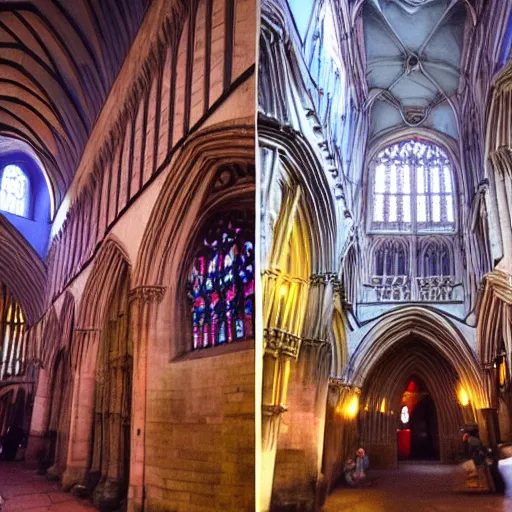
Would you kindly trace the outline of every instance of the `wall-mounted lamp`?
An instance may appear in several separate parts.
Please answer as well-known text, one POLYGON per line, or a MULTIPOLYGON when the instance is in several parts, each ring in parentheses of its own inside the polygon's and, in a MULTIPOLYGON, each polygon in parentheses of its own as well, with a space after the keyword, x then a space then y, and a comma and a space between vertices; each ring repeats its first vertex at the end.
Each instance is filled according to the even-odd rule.
POLYGON ((503 348, 496 358, 494 364, 494 368, 497 369, 497 385, 499 392, 504 392, 507 386, 509 378, 508 375, 508 369, 506 356, 506 352, 503 348))
POLYGON ((353 419, 357 416, 359 408, 359 399, 357 395, 354 395, 345 406, 344 409, 344 413, 345 417, 349 419, 353 419))
POLYGON ((469 396, 466 390, 462 387, 459 390, 458 397, 460 404, 464 407, 466 407, 469 403, 470 401, 469 396))

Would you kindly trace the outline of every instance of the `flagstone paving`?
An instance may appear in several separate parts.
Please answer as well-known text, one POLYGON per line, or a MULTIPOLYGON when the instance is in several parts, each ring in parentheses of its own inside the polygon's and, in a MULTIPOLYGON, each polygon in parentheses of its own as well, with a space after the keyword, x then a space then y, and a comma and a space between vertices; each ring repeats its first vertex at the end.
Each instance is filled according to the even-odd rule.
POLYGON ((1 512, 16 512, 20 511, 41 512, 92 512, 97 510, 90 502, 82 500, 71 494, 62 491, 58 482, 51 482, 43 476, 39 475, 33 470, 26 469, 22 463, 0 461, 0 494, 4 500, 0 508, 1 512))
POLYGON ((512 511, 512 500, 506 500, 501 494, 466 494, 454 492, 455 470, 454 466, 429 463, 422 463, 414 464, 409 463, 401 465, 397 470, 375 470, 370 472, 374 484, 369 487, 356 489, 340 487, 332 492, 325 504, 322 512, 461 512, 497 512, 512 511))

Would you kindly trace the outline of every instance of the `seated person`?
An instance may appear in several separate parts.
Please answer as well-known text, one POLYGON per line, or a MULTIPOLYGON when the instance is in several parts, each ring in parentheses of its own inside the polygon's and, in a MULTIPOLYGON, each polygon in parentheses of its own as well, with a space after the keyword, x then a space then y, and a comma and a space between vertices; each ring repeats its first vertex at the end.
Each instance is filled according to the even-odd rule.
POLYGON ((366 478, 366 471, 369 466, 369 460, 363 448, 359 448, 356 452, 356 456, 355 461, 351 458, 347 460, 344 468, 345 478, 346 482, 351 486, 362 483, 366 478))

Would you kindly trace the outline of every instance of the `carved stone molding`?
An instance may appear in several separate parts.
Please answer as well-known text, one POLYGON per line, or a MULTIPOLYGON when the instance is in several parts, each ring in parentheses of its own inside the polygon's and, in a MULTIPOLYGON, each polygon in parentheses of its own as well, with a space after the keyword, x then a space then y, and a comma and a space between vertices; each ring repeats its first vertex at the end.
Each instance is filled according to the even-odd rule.
POLYGON ((287 407, 283 405, 262 405, 262 414, 264 417, 271 418, 278 416, 287 411, 287 407))
POLYGON ((311 285, 326 285, 330 283, 334 285, 339 282, 337 273, 319 273, 317 274, 311 274, 309 281, 311 285))
POLYGON ((288 332, 278 329, 264 329, 264 339, 265 353, 273 355, 276 357, 282 355, 297 359, 299 352, 301 342, 301 338, 288 332))
POLYGON ((361 388, 358 387, 350 384, 343 380, 344 379, 333 377, 329 377, 328 383, 329 387, 340 390, 352 391, 353 392, 359 394, 361 393, 361 388))
POLYGON ((146 304, 153 302, 160 303, 162 300, 167 287, 160 286, 140 286, 131 290, 129 294, 129 299, 130 303, 136 301, 146 304))
POLYGON ((316 348, 318 348, 329 347, 330 345, 329 341, 322 339, 306 338, 302 338, 301 343, 302 345, 311 347, 316 348))
POLYGON ((281 273, 280 269, 274 268, 267 268, 262 272, 262 276, 267 276, 273 278, 278 278, 281 273))

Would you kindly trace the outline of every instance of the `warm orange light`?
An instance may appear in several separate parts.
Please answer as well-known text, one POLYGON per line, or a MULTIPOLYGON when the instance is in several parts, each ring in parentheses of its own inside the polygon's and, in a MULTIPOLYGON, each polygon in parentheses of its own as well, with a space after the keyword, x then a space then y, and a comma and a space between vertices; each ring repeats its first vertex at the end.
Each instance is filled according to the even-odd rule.
POLYGON ((354 419, 357 416, 359 408, 359 400, 357 395, 354 395, 351 400, 347 403, 344 409, 344 413, 346 417, 350 419, 354 419))
POLYGON ((506 383, 506 365, 505 358, 503 357, 499 367, 499 383, 500 387, 504 387, 506 383))
POLYGON ((287 292, 287 287, 284 283, 283 286, 282 284, 280 290, 280 294, 283 298, 286 294, 287 292))
POLYGON ((385 413, 386 411, 386 398, 383 398, 382 403, 381 401, 380 411, 381 413, 385 413))
POLYGON ((467 392, 464 388, 461 387, 459 391, 459 401, 461 404, 464 407, 468 405, 470 400, 469 401, 469 396, 467 392))

